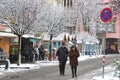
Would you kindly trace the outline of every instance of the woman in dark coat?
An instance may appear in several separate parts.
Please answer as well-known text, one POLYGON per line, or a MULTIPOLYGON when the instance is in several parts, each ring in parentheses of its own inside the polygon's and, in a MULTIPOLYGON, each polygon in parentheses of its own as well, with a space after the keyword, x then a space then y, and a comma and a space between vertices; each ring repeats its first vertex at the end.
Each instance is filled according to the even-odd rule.
POLYGON ((76 47, 77 46, 72 46, 70 50, 69 55, 70 62, 72 74, 72 78, 77 77, 76 71, 77 73, 77 68, 78 62, 79 52, 76 47))

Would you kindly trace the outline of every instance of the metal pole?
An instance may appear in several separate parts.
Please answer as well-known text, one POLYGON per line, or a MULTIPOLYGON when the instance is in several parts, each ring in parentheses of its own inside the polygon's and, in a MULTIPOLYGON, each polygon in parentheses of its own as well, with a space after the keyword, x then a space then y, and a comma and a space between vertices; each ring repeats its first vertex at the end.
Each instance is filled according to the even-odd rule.
POLYGON ((104 78, 104 64, 103 67, 102 78, 104 78))
POLYGON ((102 59, 103 69, 102 74, 102 78, 104 78, 104 74, 105 62, 105 56, 104 53, 102 59))
POLYGON ((102 78, 104 78, 104 74, 105 62, 105 55, 106 43, 106 32, 105 30, 104 39, 104 48, 102 61, 103 67, 102 78))

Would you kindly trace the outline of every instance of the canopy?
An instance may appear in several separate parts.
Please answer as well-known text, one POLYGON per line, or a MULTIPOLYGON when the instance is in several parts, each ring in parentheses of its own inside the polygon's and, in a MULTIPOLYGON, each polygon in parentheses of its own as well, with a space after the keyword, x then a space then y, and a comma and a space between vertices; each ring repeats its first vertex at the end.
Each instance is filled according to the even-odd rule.
POLYGON ((15 34, 11 33, 4 32, 0 32, 0 37, 17 37, 15 34))

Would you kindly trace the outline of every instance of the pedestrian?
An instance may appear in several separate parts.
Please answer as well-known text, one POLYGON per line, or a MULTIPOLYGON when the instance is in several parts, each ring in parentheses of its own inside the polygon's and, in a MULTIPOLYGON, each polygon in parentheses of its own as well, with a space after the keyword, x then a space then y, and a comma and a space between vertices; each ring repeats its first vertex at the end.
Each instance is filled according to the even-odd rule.
POLYGON ((108 45, 105 50, 105 55, 109 54, 110 52, 110 47, 108 45))
POLYGON ((62 46, 57 50, 56 55, 58 57, 59 63, 59 67, 60 75, 63 76, 64 76, 65 72, 65 67, 67 59, 68 54, 68 50, 65 46, 65 42, 62 42, 62 46))
POLYGON ((29 58, 29 52, 30 54, 29 50, 30 52, 29 47, 27 44, 24 49, 25 61, 28 62, 29 58))
POLYGON ((43 45, 41 45, 39 49, 38 47, 39 53, 39 60, 44 60, 45 55, 44 51, 45 52, 43 45))
POLYGON ((77 68, 78 62, 79 52, 75 45, 71 46, 71 48, 68 54, 70 62, 72 74, 72 78, 77 77, 77 68))
POLYGON ((33 62, 34 55, 33 57, 34 53, 34 50, 33 45, 34 44, 30 43, 29 50, 30 58, 30 62, 33 62))
POLYGON ((34 49, 35 51, 35 60, 38 60, 39 54, 38 45, 36 45, 34 49))
POLYGON ((15 61, 15 53, 16 55, 15 50, 16 50, 14 45, 13 44, 10 52, 10 55, 11 63, 14 63, 15 61))

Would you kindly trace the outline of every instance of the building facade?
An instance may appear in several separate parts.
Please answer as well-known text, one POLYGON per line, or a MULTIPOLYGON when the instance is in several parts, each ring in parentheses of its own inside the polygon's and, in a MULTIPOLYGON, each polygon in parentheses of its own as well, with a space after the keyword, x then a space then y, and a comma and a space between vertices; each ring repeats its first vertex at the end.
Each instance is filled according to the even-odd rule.
MULTIPOLYGON (((117 1, 115 0, 104 0, 105 3, 109 3, 107 4, 113 11, 113 17, 112 22, 113 20, 115 25, 112 26, 115 27, 115 31, 113 32, 106 32, 106 46, 109 46, 114 52, 115 53, 120 50, 120 12, 117 11, 119 10, 120 6, 119 7, 118 9, 118 5, 117 7, 116 4, 120 4, 120 3, 114 1, 117 1), (115 2, 115 3, 114 4, 114 2, 115 2)), ((119 0, 119 2, 120 2, 120 1, 119 0)))

